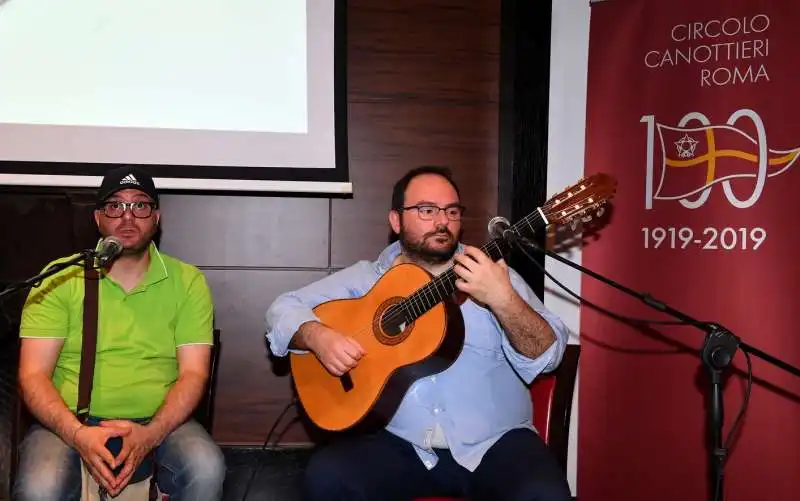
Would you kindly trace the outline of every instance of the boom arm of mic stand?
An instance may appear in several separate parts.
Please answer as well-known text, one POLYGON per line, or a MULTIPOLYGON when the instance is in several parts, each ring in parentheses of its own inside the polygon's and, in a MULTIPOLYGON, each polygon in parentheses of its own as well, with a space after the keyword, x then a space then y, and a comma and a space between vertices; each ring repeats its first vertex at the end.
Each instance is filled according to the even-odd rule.
POLYGON ((70 260, 54 264, 44 271, 28 279, 11 285, 0 292, 0 298, 22 289, 35 286, 44 279, 70 266, 78 264, 88 259, 92 259, 96 252, 92 250, 84 250, 70 260))
POLYGON ((746 343, 723 327, 718 324, 700 321, 684 313, 669 306, 663 302, 656 299, 649 294, 636 291, 618 283, 583 266, 575 263, 550 250, 544 249, 527 239, 517 236, 516 240, 520 241, 533 249, 596 279, 627 294, 637 298, 652 308, 672 316, 707 333, 714 332, 718 334, 723 332, 735 339, 734 349, 739 348, 760 358, 796 376, 800 376, 800 369, 793 366, 746 343))
POLYGON ((724 466, 728 451, 724 447, 722 436, 724 421, 724 407, 722 383, 722 373, 731 363, 738 347, 744 352, 752 354, 796 376, 800 376, 800 369, 793 366, 747 344, 724 327, 714 323, 702 322, 655 299, 651 295, 633 290, 578 264, 574 263, 552 251, 542 248, 535 243, 507 229, 502 236, 519 246, 523 244, 570 267, 588 275, 612 287, 640 300, 652 308, 672 316, 705 332, 706 336, 700 353, 701 359, 709 374, 711 398, 708 407, 708 419, 710 430, 710 440, 709 460, 711 467, 711 482, 710 497, 711 501, 722 501, 724 497, 724 466))

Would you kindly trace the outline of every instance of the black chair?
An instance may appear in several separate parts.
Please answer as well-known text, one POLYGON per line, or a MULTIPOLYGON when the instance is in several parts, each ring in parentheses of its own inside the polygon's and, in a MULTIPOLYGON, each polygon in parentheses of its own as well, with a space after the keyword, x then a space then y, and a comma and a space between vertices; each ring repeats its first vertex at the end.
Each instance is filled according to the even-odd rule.
POLYGON ((209 379, 205 395, 194 412, 193 416, 211 435, 213 428, 214 406, 216 390, 217 374, 217 369, 221 348, 221 333, 220 329, 213 329, 213 345, 211 354, 209 379))
MULTIPOLYGON (((15 398, 11 399, 13 403, 10 448, 9 477, 9 489, 13 489, 19 459, 18 449, 28 429, 35 420, 28 410, 18 392, 15 398)), ((221 348, 221 333, 219 329, 213 329, 213 344, 211 352, 210 373, 206 393, 193 414, 193 418, 199 422, 210 434, 212 433, 214 401, 217 377, 217 371, 219 355, 221 348)), ((19 351, 19 340, 16 347, 19 351)))

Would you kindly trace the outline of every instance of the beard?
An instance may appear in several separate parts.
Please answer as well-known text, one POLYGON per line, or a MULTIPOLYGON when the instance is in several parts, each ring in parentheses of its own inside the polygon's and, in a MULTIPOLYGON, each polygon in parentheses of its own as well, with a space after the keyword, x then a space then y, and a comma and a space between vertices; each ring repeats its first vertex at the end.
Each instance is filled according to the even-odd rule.
POLYGON ((442 264, 448 262, 456 252, 461 235, 455 236, 446 226, 442 225, 431 232, 425 234, 418 240, 414 241, 409 239, 402 226, 398 236, 402 248, 405 254, 413 261, 436 265, 442 264), (449 236, 450 242, 447 246, 434 248, 427 244, 428 238, 435 238, 441 236, 449 236))
POLYGON ((121 253, 122 256, 139 256, 145 254, 148 250, 150 241, 139 243, 133 246, 128 247, 124 247, 121 253))

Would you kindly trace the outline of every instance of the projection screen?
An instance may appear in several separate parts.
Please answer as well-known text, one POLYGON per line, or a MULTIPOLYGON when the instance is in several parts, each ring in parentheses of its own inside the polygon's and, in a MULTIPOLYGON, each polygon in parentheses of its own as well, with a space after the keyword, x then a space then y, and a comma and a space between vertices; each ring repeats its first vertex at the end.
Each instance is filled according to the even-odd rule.
POLYGON ((160 189, 351 193, 347 159, 345 55, 345 0, 138 0, 134 1, 78 0, 57 3, 50 0, 0 0, 0 185, 97 187, 105 170, 121 164, 139 164, 152 172, 160 189))

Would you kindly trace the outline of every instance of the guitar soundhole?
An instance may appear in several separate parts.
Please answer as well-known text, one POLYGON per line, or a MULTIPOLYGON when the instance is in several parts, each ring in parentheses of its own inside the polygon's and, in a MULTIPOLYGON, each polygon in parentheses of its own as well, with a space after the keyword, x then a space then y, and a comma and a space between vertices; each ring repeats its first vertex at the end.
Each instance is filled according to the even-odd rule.
POLYGON ((385 312, 382 318, 381 324, 382 330, 387 336, 396 336, 402 334, 402 333, 406 326, 406 320, 405 315, 399 305, 391 305, 385 312))
POLYGON ((376 313, 373 323, 373 331, 379 342, 389 345, 395 345, 401 342, 408 337, 413 327, 413 322, 409 324, 405 313, 400 303, 404 298, 397 297, 388 299, 381 304, 376 313))

